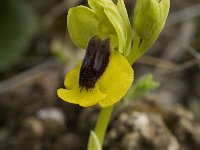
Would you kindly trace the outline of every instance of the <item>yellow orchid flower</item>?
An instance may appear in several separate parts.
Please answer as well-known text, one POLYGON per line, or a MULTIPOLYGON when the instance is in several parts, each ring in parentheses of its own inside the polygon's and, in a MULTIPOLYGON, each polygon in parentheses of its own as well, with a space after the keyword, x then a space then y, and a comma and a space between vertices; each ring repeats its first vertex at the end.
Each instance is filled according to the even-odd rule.
MULTIPOLYGON (((118 52, 114 51, 110 54, 108 59, 108 63, 105 68, 105 69, 100 77, 97 75, 99 71, 94 74, 90 71, 84 72, 82 73, 86 73, 85 79, 81 73, 81 69, 84 63, 90 61, 89 59, 94 57, 88 57, 88 53, 95 50, 90 48, 96 39, 92 38, 89 43, 87 49, 86 56, 83 62, 78 64, 77 66, 66 75, 64 82, 66 89, 58 89, 57 93, 60 98, 67 102, 75 104, 79 104, 81 106, 86 107, 94 105, 98 103, 100 106, 105 107, 110 106, 117 102, 124 96, 131 85, 133 80, 133 71, 130 65, 124 56, 118 52), (81 78, 81 76, 86 80, 84 88, 81 85, 81 81, 84 82, 81 78), (99 77, 94 83, 93 81, 96 76, 99 77), (89 76, 89 79, 86 77, 89 76)), ((96 59, 103 58, 99 56, 98 58, 92 60, 92 63, 89 63, 89 68, 90 66, 95 67, 95 61, 99 61, 96 59)), ((106 64, 101 62, 96 65, 103 64, 100 67, 106 64)), ((106 48, 103 46, 103 52, 106 48)), ((93 45, 92 48, 96 47, 93 45)), ((98 49, 99 51, 102 49, 98 49)), ((97 66, 95 69, 99 67, 97 66)))
POLYGON ((111 0, 87 0, 90 7, 82 6, 78 6, 70 9, 67 18, 67 25, 70 37, 75 45, 86 50, 86 54, 84 60, 80 63, 66 75, 64 83, 66 89, 58 89, 57 93, 60 98, 67 102, 80 105, 81 106, 86 107, 98 104, 103 107, 108 107, 119 101, 126 93, 133 81, 133 69, 125 57, 129 54, 131 46, 132 38, 131 27, 123 0, 119 0, 116 6, 111 0))

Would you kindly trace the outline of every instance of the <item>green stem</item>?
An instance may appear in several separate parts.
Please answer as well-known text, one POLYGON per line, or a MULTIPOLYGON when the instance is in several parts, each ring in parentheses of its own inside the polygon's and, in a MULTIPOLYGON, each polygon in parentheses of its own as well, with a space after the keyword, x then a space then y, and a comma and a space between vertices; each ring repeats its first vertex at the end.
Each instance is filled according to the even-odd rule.
POLYGON ((100 113, 96 124, 95 131, 96 134, 98 138, 101 145, 102 147, 104 140, 105 134, 107 129, 108 123, 109 122, 113 107, 114 106, 108 106, 110 107, 102 108, 102 109, 100 113))
POLYGON ((128 62, 131 64, 132 64, 136 61, 139 56, 138 55, 139 53, 138 52, 139 46, 141 41, 139 40, 141 40, 139 36, 137 35, 135 31, 134 30, 135 35, 134 39, 134 43, 133 43, 130 53, 127 57, 128 62))
POLYGON ((130 54, 128 55, 127 59, 130 64, 134 64, 134 63, 137 59, 138 58, 140 57, 138 56, 136 50, 137 52, 137 49, 133 49, 135 50, 132 50, 130 54))

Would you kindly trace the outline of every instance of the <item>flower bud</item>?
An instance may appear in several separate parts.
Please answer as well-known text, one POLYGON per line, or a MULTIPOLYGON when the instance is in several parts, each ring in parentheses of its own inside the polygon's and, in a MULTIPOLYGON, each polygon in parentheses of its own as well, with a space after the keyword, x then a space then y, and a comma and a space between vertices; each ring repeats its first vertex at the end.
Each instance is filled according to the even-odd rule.
POLYGON ((133 47, 134 47, 133 51, 135 51, 130 55, 135 57, 133 61, 134 61, 153 45, 164 26, 166 19, 168 15, 170 4, 170 0, 137 0, 134 12, 133 28, 134 30, 134 40, 133 47))
POLYGON ((145 39, 150 39, 155 37, 153 36, 157 36, 161 31, 165 23, 166 19, 169 9, 169 0, 137 0, 134 13, 134 26, 135 30, 140 37, 140 38, 145 39))

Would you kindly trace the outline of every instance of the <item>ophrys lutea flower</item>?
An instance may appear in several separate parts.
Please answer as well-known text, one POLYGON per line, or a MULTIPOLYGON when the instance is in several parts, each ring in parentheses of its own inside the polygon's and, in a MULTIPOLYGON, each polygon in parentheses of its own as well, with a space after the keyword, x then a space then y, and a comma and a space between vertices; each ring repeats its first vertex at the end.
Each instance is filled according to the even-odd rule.
POLYGON ((66 89, 58 89, 57 93, 60 98, 70 103, 77 104, 81 106, 86 107, 94 105, 98 103, 100 106, 105 107, 112 105, 120 100, 124 96, 131 85, 133 80, 133 71, 130 65, 125 57, 129 54, 132 38, 131 29, 129 21, 126 10, 124 5, 123 0, 119 0, 116 6, 111 0, 88 0, 90 8, 84 6, 80 6, 73 8, 69 10, 67 18, 68 24, 68 30, 71 38, 74 44, 81 48, 86 49, 85 59, 81 62, 72 70, 66 75, 64 82, 66 89))

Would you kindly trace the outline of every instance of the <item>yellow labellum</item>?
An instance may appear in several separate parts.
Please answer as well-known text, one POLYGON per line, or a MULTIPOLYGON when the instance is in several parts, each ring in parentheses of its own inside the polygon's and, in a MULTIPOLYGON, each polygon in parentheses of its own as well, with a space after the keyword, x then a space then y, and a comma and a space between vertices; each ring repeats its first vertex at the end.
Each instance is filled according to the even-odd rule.
POLYGON ((72 70, 66 75, 64 84, 65 84, 66 89, 58 89, 57 93, 60 98, 67 102, 75 104, 79 104, 81 106, 86 107, 94 105, 98 103, 100 106, 105 107, 110 106, 117 102, 124 96, 131 85, 133 81, 133 70, 132 68, 124 56, 122 56, 119 52, 115 51, 110 55, 109 62, 109 63, 106 69, 103 74, 97 81, 94 88, 88 90, 88 92, 85 88, 81 89, 79 86, 79 77, 80 67, 81 65, 79 64, 72 70))

